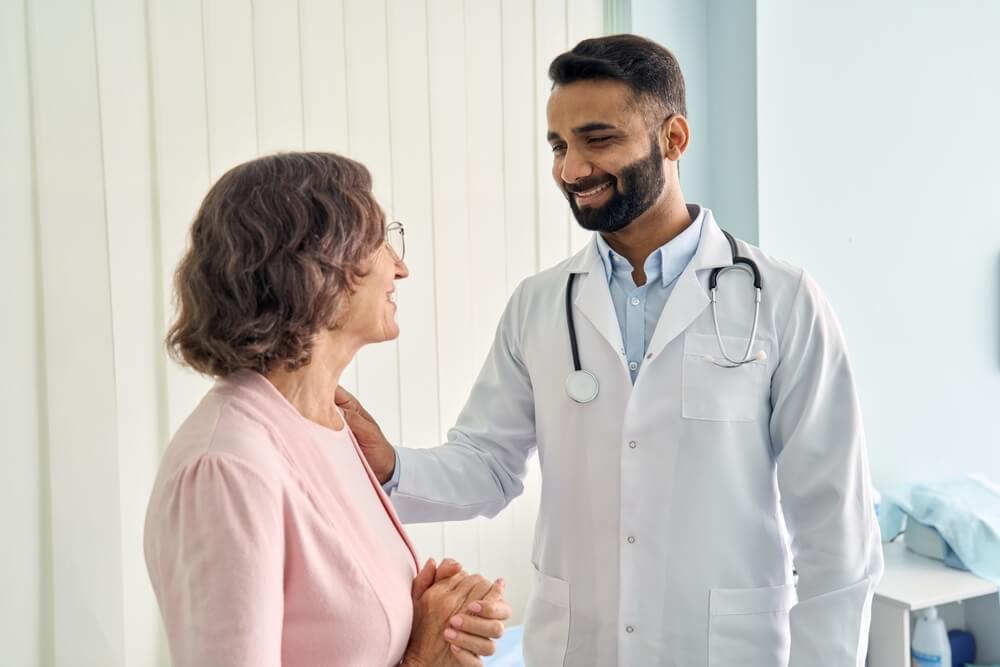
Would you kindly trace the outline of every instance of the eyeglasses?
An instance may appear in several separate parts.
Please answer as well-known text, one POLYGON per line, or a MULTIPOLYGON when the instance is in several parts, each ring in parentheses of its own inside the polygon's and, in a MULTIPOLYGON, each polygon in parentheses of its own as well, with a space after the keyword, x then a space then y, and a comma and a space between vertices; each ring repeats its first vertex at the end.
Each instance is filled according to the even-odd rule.
POLYGON ((405 254, 405 236, 403 224, 401 222, 395 221, 386 226, 386 241, 390 248, 396 256, 399 261, 403 261, 405 254))

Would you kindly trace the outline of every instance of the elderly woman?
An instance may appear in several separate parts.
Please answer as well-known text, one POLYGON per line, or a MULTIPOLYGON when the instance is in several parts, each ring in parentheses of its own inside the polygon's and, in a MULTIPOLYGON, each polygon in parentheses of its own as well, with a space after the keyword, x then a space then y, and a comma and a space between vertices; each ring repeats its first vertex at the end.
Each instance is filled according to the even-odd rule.
MULTIPOLYGON (((231 169, 209 191, 191 228, 190 246, 175 275, 179 315, 168 334, 168 347, 175 358, 217 381, 174 436, 164 456, 148 507, 145 534, 145 557, 176 666, 390 666, 480 665, 479 656, 489 654, 511 611, 502 597, 502 584, 464 573, 455 562, 428 563, 418 572, 416 553, 333 399, 342 372, 363 345, 397 338, 393 284, 408 275, 401 248, 390 245, 383 214, 371 192, 371 178, 363 166, 334 154, 302 153, 264 157, 231 169)), ((402 233, 397 222, 387 231, 402 233)))

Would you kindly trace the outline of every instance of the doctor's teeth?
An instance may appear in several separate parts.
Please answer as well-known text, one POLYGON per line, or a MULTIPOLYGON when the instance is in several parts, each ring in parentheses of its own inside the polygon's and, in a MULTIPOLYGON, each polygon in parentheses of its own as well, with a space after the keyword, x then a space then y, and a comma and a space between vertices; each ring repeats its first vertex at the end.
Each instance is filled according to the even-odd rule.
POLYGON ((611 184, 609 183, 604 183, 592 189, 577 193, 577 196, 583 197, 587 197, 592 196, 596 194, 606 188, 611 184))

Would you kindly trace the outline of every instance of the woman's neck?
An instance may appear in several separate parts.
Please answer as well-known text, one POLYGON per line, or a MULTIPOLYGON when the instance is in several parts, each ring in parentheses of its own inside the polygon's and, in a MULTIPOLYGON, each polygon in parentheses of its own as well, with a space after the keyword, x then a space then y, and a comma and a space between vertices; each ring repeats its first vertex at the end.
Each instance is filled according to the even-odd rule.
POLYGON ((319 335, 312 350, 311 362, 293 371, 278 367, 267 374, 267 379, 303 417, 330 429, 341 430, 345 424, 335 404, 334 397, 342 372, 352 360, 360 346, 345 341, 334 331, 319 335))

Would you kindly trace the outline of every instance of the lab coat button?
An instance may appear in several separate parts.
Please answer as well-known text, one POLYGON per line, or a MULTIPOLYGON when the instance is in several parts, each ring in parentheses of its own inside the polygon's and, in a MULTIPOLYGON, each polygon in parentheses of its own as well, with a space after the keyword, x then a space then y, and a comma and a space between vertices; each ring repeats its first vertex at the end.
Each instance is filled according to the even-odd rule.
POLYGON ((636 541, 634 536, 630 536, 627 538, 627 542, 631 544, 636 542, 634 541, 636 541))
POLYGON ((630 625, 627 625, 625 628, 626 632, 629 633, 633 633, 634 631, 634 627, 630 625))
POLYGON ((629 448, 636 449, 638 442, 633 440, 634 441, 629 441, 628 444, 629 448))

